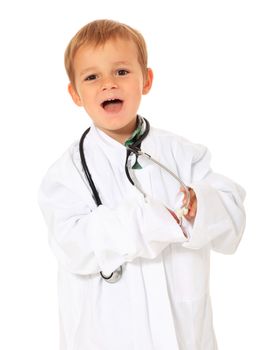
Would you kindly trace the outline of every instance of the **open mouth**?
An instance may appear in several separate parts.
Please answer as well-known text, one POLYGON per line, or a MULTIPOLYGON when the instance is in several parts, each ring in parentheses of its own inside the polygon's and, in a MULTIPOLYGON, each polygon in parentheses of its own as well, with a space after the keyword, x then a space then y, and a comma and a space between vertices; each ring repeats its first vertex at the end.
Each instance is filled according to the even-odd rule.
POLYGON ((123 100, 115 98, 116 99, 109 99, 102 102, 101 105, 104 110, 108 112, 119 112, 121 109, 123 104, 123 100))

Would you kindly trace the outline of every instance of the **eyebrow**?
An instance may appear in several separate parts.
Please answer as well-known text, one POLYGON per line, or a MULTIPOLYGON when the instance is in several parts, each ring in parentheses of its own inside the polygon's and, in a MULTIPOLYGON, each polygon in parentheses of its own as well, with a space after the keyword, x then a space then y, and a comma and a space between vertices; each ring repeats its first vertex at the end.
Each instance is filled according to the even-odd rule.
MULTIPOLYGON (((93 66, 94 67, 89 67, 85 69, 82 70, 80 74, 80 76, 85 74, 90 71, 95 71, 99 69, 97 67, 93 66)), ((123 65, 130 65, 132 64, 128 61, 117 61, 113 63, 114 66, 123 65)))

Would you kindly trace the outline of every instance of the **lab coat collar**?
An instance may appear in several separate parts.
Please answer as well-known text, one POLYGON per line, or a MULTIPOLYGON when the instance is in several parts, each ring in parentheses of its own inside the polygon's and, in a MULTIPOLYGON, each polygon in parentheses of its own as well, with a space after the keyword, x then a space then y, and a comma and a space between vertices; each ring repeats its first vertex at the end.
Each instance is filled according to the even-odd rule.
POLYGON ((122 144, 106 134, 106 133, 101 130, 92 123, 90 131, 89 136, 94 142, 95 146, 102 150, 103 153, 105 153, 112 163, 116 163, 119 165, 125 164, 126 158, 126 147, 122 144))

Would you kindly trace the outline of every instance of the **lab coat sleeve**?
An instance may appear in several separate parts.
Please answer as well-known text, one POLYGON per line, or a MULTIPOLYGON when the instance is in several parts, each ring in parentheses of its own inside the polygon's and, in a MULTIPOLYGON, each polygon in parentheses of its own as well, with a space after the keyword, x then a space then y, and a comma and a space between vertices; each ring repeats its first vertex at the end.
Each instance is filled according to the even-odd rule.
POLYGON ((190 186, 195 192, 197 199, 197 212, 195 220, 190 229, 190 239, 182 245, 191 249, 198 249, 209 244, 213 250, 226 254, 232 254, 236 249, 241 239, 245 226, 245 213, 243 203, 245 196, 245 192, 242 187, 225 177, 221 175, 213 173, 210 167, 210 154, 207 149, 202 146, 198 148, 196 156, 192 163, 191 174, 192 182, 190 186))
POLYGON ((60 264, 73 273, 86 275, 101 272, 109 274, 125 262, 130 262, 139 257, 154 259, 170 242, 183 243, 186 239, 179 226, 165 207, 158 201, 150 197, 145 200, 137 190, 137 196, 127 198, 115 207, 111 208, 104 205, 94 206, 89 192, 89 199, 85 192, 87 186, 83 183, 79 185, 82 180, 76 168, 67 156, 59 164, 51 168, 42 182, 39 193, 39 203, 49 230, 49 243, 60 264))

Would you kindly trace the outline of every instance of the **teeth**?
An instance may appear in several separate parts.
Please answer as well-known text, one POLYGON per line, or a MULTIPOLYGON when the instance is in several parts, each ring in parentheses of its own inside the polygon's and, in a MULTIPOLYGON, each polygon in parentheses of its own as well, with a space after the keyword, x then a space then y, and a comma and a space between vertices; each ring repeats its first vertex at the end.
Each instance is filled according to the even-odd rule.
POLYGON ((101 104, 104 109, 104 106, 109 102, 114 101, 118 101, 122 102, 123 101, 117 98, 109 98, 105 100, 101 103, 101 104))

